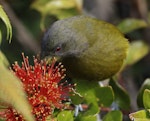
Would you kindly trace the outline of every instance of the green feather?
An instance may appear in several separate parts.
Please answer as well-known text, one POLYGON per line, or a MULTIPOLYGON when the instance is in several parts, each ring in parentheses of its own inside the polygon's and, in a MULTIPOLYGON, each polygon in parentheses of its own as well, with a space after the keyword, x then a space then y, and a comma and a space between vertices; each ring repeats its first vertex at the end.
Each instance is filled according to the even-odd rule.
POLYGON ((61 60, 65 66, 67 70, 69 76, 76 78, 84 79, 89 80, 97 80, 97 81, 105 79, 110 77, 117 73, 120 69, 123 64, 125 58, 126 58, 128 46, 128 41, 120 31, 113 25, 109 23, 89 17, 85 16, 74 16, 76 17, 69 18, 62 20, 60 20, 54 23, 49 30, 46 35, 48 35, 44 40, 46 47, 44 47, 43 52, 48 50, 49 55, 54 56, 60 56, 61 60), (60 52, 56 52, 54 51, 56 46, 60 46, 61 48, 60 52))

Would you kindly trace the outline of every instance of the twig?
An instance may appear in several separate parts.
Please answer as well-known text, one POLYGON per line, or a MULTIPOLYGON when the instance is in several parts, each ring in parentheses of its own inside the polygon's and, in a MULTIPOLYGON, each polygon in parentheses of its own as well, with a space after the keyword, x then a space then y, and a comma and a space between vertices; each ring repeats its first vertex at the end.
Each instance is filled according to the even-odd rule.
POLYGON ((140 18, 142 18, 147 21, 148 11, 147 1, 145 0, 133 0, 133 1, 135 5, 140 18))

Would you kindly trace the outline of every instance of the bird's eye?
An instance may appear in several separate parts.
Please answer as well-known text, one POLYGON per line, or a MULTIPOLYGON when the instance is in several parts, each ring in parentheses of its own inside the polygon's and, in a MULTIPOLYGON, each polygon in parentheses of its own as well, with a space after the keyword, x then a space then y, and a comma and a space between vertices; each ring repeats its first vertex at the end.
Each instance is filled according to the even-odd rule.
POLYGON ((58 47, 56 48, 56 52, 60 51, 61 49, 62 48, 58 47))

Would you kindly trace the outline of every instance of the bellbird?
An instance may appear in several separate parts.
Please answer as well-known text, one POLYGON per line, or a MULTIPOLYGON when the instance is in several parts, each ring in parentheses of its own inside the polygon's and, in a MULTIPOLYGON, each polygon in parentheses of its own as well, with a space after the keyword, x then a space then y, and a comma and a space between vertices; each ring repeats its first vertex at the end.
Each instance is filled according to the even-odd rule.
POLYGON ((46 56, 54 56, 59 57, 61 62, 62 62, 66 69, 69 76, 78 79, 91 80, 95 80, 99 81, 108 78, 112 76, 119 71, 122 65, 124 60, 126 57, 128 46, 128 41, 123 35, 116 27, 109 23, 89 17, 82 15, 78 15, 80 16, 76 16, 62 20, 59 20, 53 23, 52 25, 45 34, 43 39, 42 42, 42 51, 41 55, 45 57, 46 56))

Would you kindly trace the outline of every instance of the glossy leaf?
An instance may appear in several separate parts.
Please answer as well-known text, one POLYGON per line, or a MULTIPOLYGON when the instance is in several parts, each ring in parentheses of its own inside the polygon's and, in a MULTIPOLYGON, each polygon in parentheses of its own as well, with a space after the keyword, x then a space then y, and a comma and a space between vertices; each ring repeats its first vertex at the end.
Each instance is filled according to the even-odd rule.
POLYGON ((74 121, 72 112, 70 111, 61 111, 57 116, 57 120, 60 121, 74 121))
POLYGON ((119 85, 116 81, 115 82, 112 78, 109 83, 110 85, 111 86, 112 86, 114 93, 115 97, 115 101, 121 109, 125 110, 129 110, 130 108, 130 99, 128 93, 120 86, 122 85, 119 85))
POLYGON ((10 43, 12 36, 12 27, 10 23, 9 19, 2 7, 0 4, 0 14, 1 12, 0 17, 5 24, 7 29, 7 41, 8 39, 10 43))
MULTIPOLYGON (((99 82, 93 82, 91 83, 85 80, 74 80, 77 85, 76 88, 76 90, 79 94, 81 98, 82 96, 83 102, 84 104, 85 102, 88 106, 88 110, 84 112, 84 115, 91 115, 98 114, 99 110, 99 106, 104 107, 110 106, 112 103, 114 99, 114 94, 112 88, 109 86, 103 87, 99 87, 101 86, 97 83, 99 82)), ((79 98, 75 99, 74 97, 74 100, 76 100, 79 98)))
POLYGON ((81 94, 84 99, 84 102, 85 100, 88 104, 92 102, 97 102, 97 99, 95 95, 95 88, 99 88, 99 84, 97 82, 93 82, 91 83, 86 80, 74 80, 74 81, 77 85, 76 86, 76 90, 79 94, 80 92, 80 96, 81 94))
POLYGON ((32 5, 32 7, 40 11, 41 12, 45 13, 49 11, 47 10, 53 10, 62 9, 66 9, 73 8, 75 6, 75 2, 77 1, 73 0, 74 1, 66 0, 43 0, 45 1, 41 0, 39 0, 35 1, 32 5), (41 8, 40 6, 41 4, 41 8), (43 8, 45 9, 42 9, 43 8))
POLYGON ((89 81, 85 80, 74 80, 77 85, 76 84, 76 89, 79 94, 82 95, 83 99, 83 102, 87 104, 88 106, 89 104, 89 109, 88 109, 86 113, 85 111, 85 115, 93 115, 99 113, 99 107, 97 102, 97 98, 95 92, 95 88, 99 88, 99 84, 97 82, 87 83, 89 81))
POLYGON ((125 64, 126 65, 131 65, 137 62, 141 59, 147 54, 148 54, 149 50, 149 46, 142 41, 143 40, 138 40, 140 41, 134 41, 130 43, 130 46, 128 52, 127 58, 125 64))
POLYGON ((81 12, 82 11, 83 1, 84 0, 75 0, 77 9, 81 12))
POLYGON ((102 107, 109 107, 112 103, 114 100, 114 95, 112 87, 108 86, 104 87, 100 87, 95 89, 96 93, 96 96, 98 100, 99 105, 102 107))
POLYGON ((112 111, 108 113, 104 116, 103 121, 122 121, 123 117, 122 113, 120 112, 122 111, 112 111))
POLYGON ((77 83, 77 84, 76 88, 79 93, 83 96, 86 101, 90 103, 93 102, 99 102, 99 105, 104 106, 110 106, 113 101, 114 97, 114 94, 112 88, 109 86, 104 87, 100 87, 98 83, 97 82, 87 83, 89 81, 83 80, 79 80, 77 81, 76 79, 75 83, 77 83))
POLYGON ((146 89, 144 91, 143 98, 143 102, 144 106, 146 109, 150 109, 150 90, 146 89))
POLYGON ((129 116, 132 121, 150 121, 150 117, 149 110, 141 110, 130 114, 129 116))
POLYGON ((59 19, 61 19, 73 16, 74 15, 76 15, 80 13, 82 5, 82 0, 43 0, 45 1, 41 0, 38 0, 34 1, 31 7, 36 10, 40 12, 42 16, 41 26, 42 28, 44 26, 44 22, 47 15, 53 15, 57 17, 59 19))
POLYGON ((99 113, 100 109, 97 102, 93 102, 89 104, 88 107, 87 111, 86 111, 83 113, 85 116, 94 115, 99 113))
POLYGON ((97 121, 97 116, 96 115, 92 115, 86 116, 83 115, 78 117, 74 120, 77 121, 97 121))
POLYGON ((84 99, 82 95, 79 93, 75 91, 74 90, 72 95, 71 93, 72 96, 70 96, 71 100, 74 105, 78 105, 82 103, 84 99))
POLYGON ((137 98, 137 103, 139 107, 144 107, 143 102, 143 97, 144 91, 145 89, 149 89, 150 91, 150 79, 149 78, 145 80, 139 91, 137 98))
POLYGON ((21 82, 19 81, 17 77, 16 77, 5 67, 3 63, 0 63, 0 100, 1 102, 6 103, 12 106, 18 111, 22 114, 27 121, 34 121, 34 119, 31 113, 31 108, 26 98, 26 96, 23 90, 21 82))
POLYGON ((118 25, 118 29, 119 28, 121 32, 126 33, 128 33, 141 28, 147 27, 147 23, 143 20, 139 19, 129 18, 124 20, 118 25))

